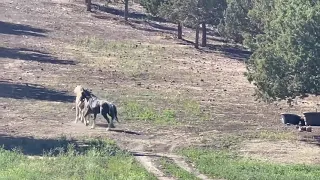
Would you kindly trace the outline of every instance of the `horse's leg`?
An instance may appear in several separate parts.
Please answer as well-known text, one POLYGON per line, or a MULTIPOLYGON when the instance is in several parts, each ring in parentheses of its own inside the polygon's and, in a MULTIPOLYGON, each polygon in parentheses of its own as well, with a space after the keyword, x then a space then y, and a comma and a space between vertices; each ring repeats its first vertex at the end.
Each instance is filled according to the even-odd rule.
POLYGON ((94 129, 95 127, 95 122, 97 114, 98 113, 94 112, 94 115, 92 124, 91 129, 94 129))
POLYGON ((76 102, 76 114, 75 123, 79 122, 78 121, 79 113, 78 104, 76 102))
POLYGON ((109 119, 106 113, 103 113, 102 116, 107 120, 108 124, 107 132, 108 130, 109 132, 109 128, 114 128, 113 122, 112 118, 110 122, 109 119))
POLYGON ((84 112, 85 114, 85 110, 83 107, 82 109, 81 102, 79 102, 77 106, 78 108, 78 120, 79 118, 81 122, 83 122, 84 112))
POLYGON ((90 109, 85 106, 84 106, 81 112, 81 120, 87 127, 88 123, 88 119, 90 114, 90 109))
POLYGON ((87 109, 85 110, 84 108, 82 118, 83 118, 83 122, 87 127, 89 123, 89 110, 87 109))
POLYGON ((85 110, 84 108, 80 108, 79 106, 80 111, 79 116, 82 123, 84 122, 84 118, 85 110))
POLYGON ((109 126, 109 128, 115 128, 114 123, 115 120, 117 120, 117 110, 115 106, 115 105, 112 104, 109 109, 109 114, 111 117, 111 122, 109 126))
POLYGON ((113 121, 114 123, 114 116, 112 116, 111 119, 110 123, 108 127, 108 129, 111 128, 115 128, 113 121))
POLYGON ((90 115, 89 113, 86 117, 85 121, 87 122, 85 122, 86 126, 88 126, 90 122, 90 115))
POLYGON ((119 123, 119 121, 117 115, 117 109, 115 105, 112 105, 113 109, 112 107, 114 119, 119 123))
POLYGON ((108 117, 107 114, 103 113, 101 113, 102 115, 108 123, 109 125, 110 122, 108 117))

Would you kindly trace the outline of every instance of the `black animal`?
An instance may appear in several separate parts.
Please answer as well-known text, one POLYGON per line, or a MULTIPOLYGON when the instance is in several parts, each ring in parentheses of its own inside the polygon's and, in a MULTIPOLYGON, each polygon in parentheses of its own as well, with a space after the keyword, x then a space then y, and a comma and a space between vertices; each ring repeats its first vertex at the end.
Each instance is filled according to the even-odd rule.
POLYGON ((107 130, 109 130, 109 128, 115 128, 113 123, 115 119, 118 123, 117 111, 117 107, 114 104, 104 100, 102 100, 97 97, 89 91, 88 90, 84 90, 82 93, 80 100, 83 101, 84 101, 85 105, 84 106, 84 117, 86 118, 89 114, 93 114, 93 122, 91 128, 95 128, 95 122, 97 114, 101 114, 107 121, 108 122, 108 126, 107 130), (107 115, 111 116, 111 121, 109 121, 109 119, 107 115))

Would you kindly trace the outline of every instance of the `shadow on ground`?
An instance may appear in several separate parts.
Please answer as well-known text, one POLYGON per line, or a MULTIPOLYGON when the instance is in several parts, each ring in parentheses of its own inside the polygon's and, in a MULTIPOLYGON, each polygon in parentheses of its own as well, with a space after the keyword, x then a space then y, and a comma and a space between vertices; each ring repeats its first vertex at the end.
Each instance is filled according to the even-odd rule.
POLYGON ((47 88, 39 85, 33 84, 15 84, 10 82, 4 81, 0 81, 0 97, 6 98, 21 99, 27 99, 44 100, 48 101, 67 102, 73 102, 75 98, 74 96, 67 95, 67 93, 66 92, 62 92, 47 88))
POLYGON ((21 151, 24 155, 35 156, 39 156, 43 155, 44 152, 47 152, 52 151, 53 155, 60 153, 57 151, 66 151, 68 144, 74 144, 75 142, 74 140, 58 139, 38 139, 31 137, 15 137, 1 134, 0 137, 0 145, 1 147, 2 145, 5 150, 13 150, 17 149, 21 151))
POLYGON ((141 156, 156 157, 164 157, 162 156, 148 152, 142 152, 134 151, 130 151, 130 153, 134 156, 141 156))
MULTIPOLYGON (((175 32, 176 28, 169 27, 161 24, 159 24, 159 22, 164 23, 162 22, 166 22, 166 20, 162 18, 150 16, 140 13, 130 12, 129 14, 129 18, 132 18, 126 22, 125 23, 135 29, 150 32, 158 32, 171 34, 175 32)), ((107 7, 103 5, 95 4, 93 4, 94 8, 98 9, 100 11, 105 12, 109 14, 121 16, 121 19, 110 17, 107 15, 92 15, 95 17, 101 19, 109 19, 116 20, 120 21, 123 20, 124 12, 123 10, 119 10, 111 7, 107 7)))
POLYGON ((208 44, 207 47, 210 50, 216 51, 222 53, 222 55, 229 58, 243 61, 249 58, 252 53, 253 52, 248 51, 241 47, 228 45, 216 45, 208 44))
POLYGON ((32 27, 28 25, 18 24, 11 23, 7 22, 0 21, 0 34, 6 34, 17 35, 34 36, 41 37, 45 37, 45 33, 49 31, 43 29, 37 28, 32 27))
POLYGON ((320 147, 320 135, 306 135, 300 140, 303 142, 305 142, 311 144, 318 145, 316 146, 320 147))
MULTIPOLYGON (((154 17, 149 18, 149 17, 143 14, 142 16, 148 17, 150 21, 140 18, 129 19, 128 21, 124 21, 123 17, 113 17, 107 14, 102 14, 96 13, 92 16, 99 19, 101 19, 110 20, 122 22, 137 30, 145 31, 150 32, 164 33, 171 34, 175 33, 177 31, 176 28, 166 26, 159 23, 156 22, 163 22, 158 19, 154 17)), ((122 15, 121 12, 123 11, 112 8, 96 5, 100 7, 100 10, 102 7, 102 11, 105 12, 115 15, 122 15)))
MULTIPOLYGON (((92 6, 93 8, 98 10, 101 11, 111 14, 116 15, 123 17, 124 17, 124 11, 122 10, 117 9, 112 7, 108 7, 104 5, 96 4, 93 3, 92 6)), ((158 17, 149 16, 145 14, 141 13, 133 12, 129 12, 128 16, 129 18, 138 19, 148 19, 153 21, 162 22, 166 22, 166 20, 162 18, 158 17)))
POLYGON ((74 65, 76 64, 74 61, 70 60, 61 60, 53 56, 52 56, 48 53, 36 50, 29 49, 25 48, 10 48, 0 47, 0 58, 8 58, 18 60, 34 61, 44 63, 58 64, 69 65, 74 65))
MULTIPOLYGON (((110 131, 119 133, 123 133, 133 135, 142 135, 142 133, 137 132, 128 130, 116 129, 112 129, 111 127, 110 131)), ((106 124, 96 123, 96 126, 104 128, 108 128, 108 124, 106 124)))
POLYGON ((175 34, 176 29, 174 28, 169 27, 152 22, 150 22, 144 21, 144 22, 136 20, 131 20, 127 22, 126 23, 126 24, 135 29, 138 30, 150 32, 162 33, 169 34, 175 34))
POLYGON ((72 139, 68 139, 64 137, 62 137, 55 139, 46 138, 40 139, 42 138, 26 137, 18 137, 0 134, 0 145, 6 150, 10 151, 19 150, 22 154, 30 156, 41 156, 47 154, 54 156, 58 155, 62 153, 66 153, 69 149, 79 154, 85 154, 91 150, 97 150, 107 154, 108 155, 113 155, 122 151, 114 144, 110 144, 106 143, 103 139, 96 139, 88 141, 80 141, 72 139))
MULTIPOLYGON (((207 44, 207 46, 205 47, 201 47, 199 44, 199 51, 209 53, 220 53, 224 56, 228 58, 237 60, 242 61, 243 61, 249 58, 252 53, 253 52, 248 51, 241 47, 237 46, 230 45, 226 44, 212 45, 214 44, 207 44)), ((194 42, 191 41, 186 39, 182 39, 180 43, 179 41, 177 44, 184 45, 190 45, 194 46, 194 42)))
POLYGON ((126 130, 114 129, 110 129, 110 131, 121 133, 129 134, 134 135, 142 135, 142 134, 137 132, 126 130))

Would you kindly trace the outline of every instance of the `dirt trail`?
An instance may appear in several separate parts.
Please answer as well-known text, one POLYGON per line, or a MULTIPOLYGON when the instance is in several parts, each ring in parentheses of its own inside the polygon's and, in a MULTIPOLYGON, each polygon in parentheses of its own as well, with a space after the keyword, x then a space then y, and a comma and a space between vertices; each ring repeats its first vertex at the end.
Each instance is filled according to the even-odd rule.
MULTIPOLYGON (((193 141, 189 139, 183 133, 175 132, 174 136, 171 131, 169 131, 168 134, 164 134, 158 135, 154 134, 150 135, 148 133, 144 134, 136 135, 129 135, 129 136, 124 133, 120 137, 118 133, 114 133, 110 134, 111 138, 116 140, 119 146, 123 149, 130 151, 136 158, 149 172, 154 174, 160 179, 174 179, 174 178, 166 176, 166 174, 154 163, 158 158, 163 157, 171 159, 176 163, 179 167, 203 180, 209 180, 210 178, 205 175, 201 173, 185 161, 185 158, 174 153, 173 152, 176 147, 181 147, 191 145, 193 141), (187 139, 183 139, 184 136, 187 139)), ((128 132, 132 134, 132 130, 128 132)), ((132 126, 130 129, 134 129, 132 126)))
MULTIPOLYGON (((205 180, 211 180, 206 175, 202 174, 194 168, 187 163, 183 157, 173 154, 158 153, 140 152, 133 152, 138 159, 144 159, 140 161, 148 170, 148 167, 153 166, 153 167, 155 166, 151 164, 152 162, 151 158, 149 158, 150 156, 163 157, 171 159, 175 162, 176 166, 177 165, 181 168, 190 173, 193 174, 200 179, 205 180), (148 162, 149 160, 149 164, 144 162, 148 162)), ((151 170, 150 172, 152 172, 151 170)))

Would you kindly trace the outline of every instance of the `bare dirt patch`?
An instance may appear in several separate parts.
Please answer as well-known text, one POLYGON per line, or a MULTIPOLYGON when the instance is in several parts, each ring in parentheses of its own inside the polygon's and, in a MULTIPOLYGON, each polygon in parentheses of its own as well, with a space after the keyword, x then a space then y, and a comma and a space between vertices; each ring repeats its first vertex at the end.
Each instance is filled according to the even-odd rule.
POLYGON ((243 147, 241 148, 240 153, 245 156, 271 162, 274 162, 290 164, 318 164, 320 161, 320 159, 318 155, 320 152, 318 145, 306 143, 307 142, 291 141, 284 140, 280 141, 276 141, 256 140, 250 140, 252 141, 247 141, 243 143, 243 147))

